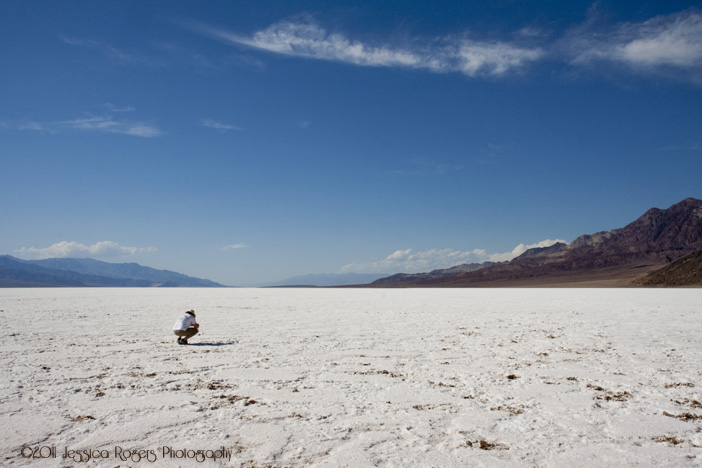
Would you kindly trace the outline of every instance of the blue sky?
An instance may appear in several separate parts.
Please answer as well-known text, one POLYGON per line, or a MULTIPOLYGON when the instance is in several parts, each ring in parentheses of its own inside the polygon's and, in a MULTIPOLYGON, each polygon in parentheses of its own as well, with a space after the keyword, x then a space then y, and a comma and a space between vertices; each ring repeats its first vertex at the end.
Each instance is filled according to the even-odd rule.
POLYGON ((526 248, 625 225, 653 206, 665 208, 689 196, 702 199, 702 2, 541 2, 507 1, 481 2, 161 1, 3 1, 0 5, 0 142, 2 217, 0 252, 27 259, 54 256, 92 257, 111 262, 136 262, 234 285, 272 282, 291 276, 318 273, 425 271, 467 262, 508 259, 526 248))

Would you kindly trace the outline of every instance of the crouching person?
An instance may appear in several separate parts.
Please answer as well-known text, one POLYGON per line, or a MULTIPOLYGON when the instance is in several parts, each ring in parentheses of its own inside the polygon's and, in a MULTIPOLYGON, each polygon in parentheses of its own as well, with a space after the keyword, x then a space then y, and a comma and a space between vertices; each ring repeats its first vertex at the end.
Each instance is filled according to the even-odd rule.
POLYGON ((194 310, 189 310, 175 322, 173 329, 174 333, 179 337, 177 341, 178 345, 188 345, 188 339, 198 333, 199 325, 196 320, 196 315, 194 310))

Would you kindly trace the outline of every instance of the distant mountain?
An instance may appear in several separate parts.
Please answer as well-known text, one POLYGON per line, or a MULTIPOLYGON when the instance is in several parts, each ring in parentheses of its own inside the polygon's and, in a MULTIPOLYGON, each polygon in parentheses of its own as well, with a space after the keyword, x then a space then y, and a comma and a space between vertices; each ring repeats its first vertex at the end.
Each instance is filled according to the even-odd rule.
POLYGON ((133 263, 114 264, 90 259, 62 258, 28 261, 6 255, 0 257, 0 287, 56 287, 60 286, 75 287, 222 287, 222 285, 208 280, 192 277, 166 270, 158 270, 133 263))
POLYGON ((677 286, 702 286, 702 250, 688 255, 646 275, 635 280, 634 284, 645 286, 660 286, 664 287, 677 286))
POLYGON ((503 263, 501 262, 488 262, 481 263, 462 264, 446 269, 437 269, 427 273, 421 273, 409 274, 401 273, 382 278, 375 280, 372 284, 376 286, 382 286, 383 284, 402 283, 411 283, 453 276, 461 273, 465 273, 474 271, 503 263))
POLYGON ((375 283, 371 286, 421 287, 516 286, 620 279, 629 282, 636 277, 661 267, 686 255, 702 249, 702 200, 688 198, 666 209, 652 208, 636 220, 623 228, 581 236, 569 244, 558 243, 546 248, 531 249, 509 262, 473 271, 412 282, 375 283))
POLYGON ((347 274, 312 274, 293 277, 285 279, 281 281, 267 286, 276 287, 311 286, 325 287, 328 286, 343 286, 367 284, 381 277, 387 276, 387 274, 376 274, 351 273, 347 274))

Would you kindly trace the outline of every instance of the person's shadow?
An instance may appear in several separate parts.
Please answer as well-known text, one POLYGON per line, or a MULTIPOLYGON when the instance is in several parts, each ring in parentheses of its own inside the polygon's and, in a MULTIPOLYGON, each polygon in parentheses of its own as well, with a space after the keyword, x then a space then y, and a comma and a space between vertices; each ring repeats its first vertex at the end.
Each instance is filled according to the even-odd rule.
POLYGON ((203 342, 205 343, 200 342, 202 343, 189 343, 188 346, 226 346, 233 345, 237 342, 221 342, 211 343, 203 342))

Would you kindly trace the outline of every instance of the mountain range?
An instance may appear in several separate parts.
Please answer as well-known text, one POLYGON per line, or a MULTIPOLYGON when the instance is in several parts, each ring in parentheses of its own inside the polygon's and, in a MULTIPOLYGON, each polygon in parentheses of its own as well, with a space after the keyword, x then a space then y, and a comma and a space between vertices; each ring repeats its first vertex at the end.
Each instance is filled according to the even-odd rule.
POLYGON ((4 254, 0 259, 0 287, 167 287, 223 287, 223 285, 209 280, 192 277, 168 270, 159 270, 133 263, 120 263, 114 264, 86 258, 53 258, 41 260, 23 260, 4 254))
POLYGON ((408 283, 408 284, 442 278, 453 276, 462 273, 470 272, 507 262, 489 262, 479 263, 461 264, 450 268, 433 270, 427 273, 418 273, 410 274, 400 273, 378 279, 372 283, 375 285, 382 285, 386 284, 391 285, 397 283, 408 283))
POLYGON ((691 254, 702 251, 702 200, 688 198, 666 209, 652 208, 636 220, 622 228, 580 236, 569 244, 557 243, 549 247, 531 249, 511 261, 499 264, 466 265, 424 274, 396 275, 373 282, 368 286, 375 287, 473 287, 562 286, 701 285, 699 274, 702 255, 692 256, 685 262, 683 267, 672 268, 675 261, 691 254), (652 272, 670 267, 656 276, 652 272), (466 267, 471 271, 456 271, 466 267), (677 278, 684 274, 686 279, 677 278))
MULTIPOLYGON (((530 249, 509 262, 459 265, 426 273, 396 274, 380 278, 376 275, 309 275, 292 278, 274 286, 308 285, 313 286, 351 285, 369 287, 494 287, 565 286, 702 286, 702 200, 688 198, 666 209, 653 208, 625 227, 581 236, 569 244, 557 243, 548 247, 530 249)), ((41 260, 24 260, 3 254, 0 258, 0 287, 224 287, 219 283, 166 270, 159 270, 132 263, 110 263, 84 258, 53 258, 41 260)))
POLYGON ((371 282, 383 277, 387 276, 387 273, 383 274, 365 273, 347 273, 343 274, 324 273, 320 274, 312 274, 290 277, 274 283, 267 283, 258 286, 273 287, 316 287, 339 286, 362 284, 371 282))

